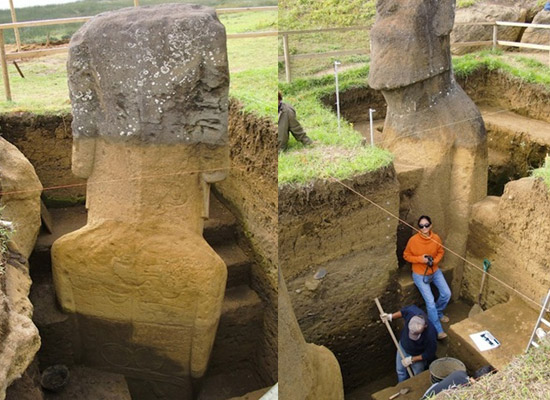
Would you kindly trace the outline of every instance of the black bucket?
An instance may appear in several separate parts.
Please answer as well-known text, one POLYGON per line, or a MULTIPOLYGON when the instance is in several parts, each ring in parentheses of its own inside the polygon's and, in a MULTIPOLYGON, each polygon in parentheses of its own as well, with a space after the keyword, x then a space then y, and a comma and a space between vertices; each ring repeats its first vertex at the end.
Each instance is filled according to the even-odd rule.
POLYGON ((438 383, 449 375, 453 372, 460 370, 466 372, 466 368, 464 364, 459 360, 454 358, 448 357, 443 357, 445 358, 440 358, 431 363, 429 368, 431 377, 431 383, 438 383))

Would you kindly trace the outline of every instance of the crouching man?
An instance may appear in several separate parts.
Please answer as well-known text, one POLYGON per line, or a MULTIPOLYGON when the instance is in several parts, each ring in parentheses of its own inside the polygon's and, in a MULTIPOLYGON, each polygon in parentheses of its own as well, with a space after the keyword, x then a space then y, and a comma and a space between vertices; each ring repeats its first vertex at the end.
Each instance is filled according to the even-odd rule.
POLYGON ((399 383, 409 378, 406 368, 410 366, 415 375, 425 370, 435 358, 437 346, 437 336, 436 329, 428 319, 426 314, 421 309, 414 305, 410 305, 403 308, 399 311, 392 314, 385 313, 380 315, 383 322, 401 318, 405 318, 405 325, 399 343, 405 357, 402 359, 398 351, 396 355, 396 370, 399 383))

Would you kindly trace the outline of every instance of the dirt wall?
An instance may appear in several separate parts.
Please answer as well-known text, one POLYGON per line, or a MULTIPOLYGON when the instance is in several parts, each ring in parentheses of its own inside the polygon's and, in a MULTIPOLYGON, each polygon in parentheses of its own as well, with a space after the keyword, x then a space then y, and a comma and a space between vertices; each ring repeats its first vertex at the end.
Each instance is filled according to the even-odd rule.
MULTIPOLYGON (((547 239, 550 235, 550 190, 541 179, 523 178, 506 184, 502 197, 491 196, 474 205, 470 226, 467 259, 481 268, 484 257, 492 262, 489 273, 538 302, 546 295, 550 284, 550 243, 547 239)), ((487 277, 482 295, 482 304, 487 308, 507 300, 511 291, 494 279, 487 277)), ((462 297, 473 302, 477 299, 482 273, 472 267, 465 266, 461 292, 462 297)))
POLYGON ((57 188, 53 190, 45 190, 43 196, 47 202, 73 203, 77 201, 82 201, 86 192, 85 180, 80 179, 73 175, 71 171, 72 134, 71 127, 72 118, 71 114, 55 115, 36 115, 28 113, 14 113, 0 115, 0 135, 13 144, 24 154, 34 167, 42 185, 46 188, 68 185, 78 185, 70 188, 57 188))
POLYGON ((277 381, 277 229, 277 140, 276 127, 272 121, 242 111, 242 106, 233 99, 230 104, 229 121, 229 134, 232 166, 227 179, 217 184, 215 189, 227 202, 230 209, 238 216, 248 240, 252 246, 257 257, 252 273, 252 286, 260 295, 266 306, 264 314, 264 342, 259 355, 260 373, 265 380, 273 384, 277 381))
MULTIPOLYGON (((307 185, 286 185, 279 187, 279 264, 285 276, 293 307, 306 341, 329 348, 336 356, 340 364, 345 386, 347 390, 363 382, 386 374, 393 369, 393 352, 384 327, 380 323, 373 297, 384 296, 383 303, 388 309, 398 310, 396 279, 397 264, 396 251, 396 220, 378 208, 336 182, 315 181, 307 185), (315 280, 314 275, 322 269, 326 270, 326 277, 315 280)), ((399 200, 399 187, 393 165, 371 173, 366 173, 345 182, 357 191, 394 214, 398 214, 399 200)))
POLYGON ((494 70, 492 71, 486 68, 482 68, 466 78, 460 78, 456 80, 472 100, 477 104, 486 104, 499 107, 513 111, 518 114, 535 119, 550 122, 550 91, 541 85, 525 83, 522 80, 494 70))

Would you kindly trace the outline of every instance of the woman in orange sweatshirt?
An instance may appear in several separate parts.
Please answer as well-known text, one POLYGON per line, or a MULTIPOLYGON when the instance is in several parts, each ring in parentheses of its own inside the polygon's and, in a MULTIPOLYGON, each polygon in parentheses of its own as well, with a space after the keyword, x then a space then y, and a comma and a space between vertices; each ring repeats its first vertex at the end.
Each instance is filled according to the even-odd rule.
POLYGON ((412 274, 413 280, 421 293, 426 305, 428 317, 436 329, 438 339, 442 340, 448 336, 443 330, 441 323, 450 321, 443 313, 451 297, 451 292, 442 272, 439 268, 439 263, 444 255, 444 251, 440 237, 431 230, 432 224, 430 217, 423 215, 418 219, 418 225, 420 232, 412 236, 409 240, 403 254, 405 260, 412 264, 412 274), (432 283, 437 287, 439 294, 437 301, 435 301, 430 285, 432 283))

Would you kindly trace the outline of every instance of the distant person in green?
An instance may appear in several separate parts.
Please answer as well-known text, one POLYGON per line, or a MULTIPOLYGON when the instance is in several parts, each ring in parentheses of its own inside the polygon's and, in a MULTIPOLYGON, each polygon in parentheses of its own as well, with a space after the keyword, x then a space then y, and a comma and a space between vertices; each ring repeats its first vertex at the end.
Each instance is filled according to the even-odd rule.
POLYGON ((313 144, 313 141, 308 136, 296 118, 296 113, 293 107, 288 104, 282 102, 282 95, 280 91, 278 93, 278 151, 280 152, 286 150, 289 138, 289 131, 293 135, 296 140, 300 142, 305 146, 313 144))

